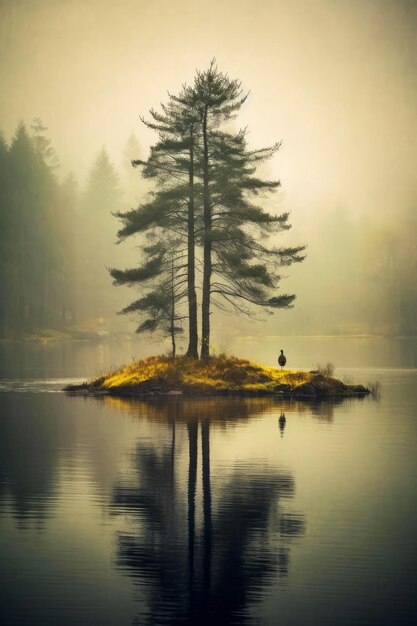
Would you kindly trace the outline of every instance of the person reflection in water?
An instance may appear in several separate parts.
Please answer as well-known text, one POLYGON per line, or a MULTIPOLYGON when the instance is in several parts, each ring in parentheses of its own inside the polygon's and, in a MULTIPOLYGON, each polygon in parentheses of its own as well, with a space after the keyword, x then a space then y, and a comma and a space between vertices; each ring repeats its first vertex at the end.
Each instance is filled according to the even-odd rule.
POLYGON ((285 414, 281 409, 281 413, 279 418, 278 419, 278 424, 281 436, 282 437, 283 437, 286 423, 286 419, 285 414))
POLYGON ((114 490, 112 505, 114 511, 139 522, 139 532, 121 533, 118 538, 118 564, 147 593, 145 614, 138 615, 137 622, 141 624, 200 625, 217 623, 226 624, 250 624, 253 606, 261 600, 269 585, 288 576, 290 541, 304 532, 304 516, 285 512, 281 504, 294 494, 294 480, 291 474, 277 469, 238 464, 225 475, 216 474, 215 490, 213 488, 210 461, 210 421, 207 417, 200 420, 187 419, 187 423, 172 425, 172 443, 161 448, 160 441, 140 443, 136 449, 135 464, 137 484, 119 484, 114 490), (184 467, 185 454, 188 459, 188 467, 184 467), (188 482, 184 493, 184 477, 188 482))

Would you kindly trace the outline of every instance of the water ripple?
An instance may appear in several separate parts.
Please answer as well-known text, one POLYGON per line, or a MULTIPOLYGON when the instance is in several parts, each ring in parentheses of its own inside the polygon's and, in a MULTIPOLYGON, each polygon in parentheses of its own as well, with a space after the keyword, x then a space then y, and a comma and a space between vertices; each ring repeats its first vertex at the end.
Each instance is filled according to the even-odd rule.
POLYGON ((54 378, 50 379, 29 379, 25 380, 17 379, 0 379, 0 392, 31 393, 54 393, 61 392, 64 387, 70 384, 79 384, 84 382, 85 378, 54 378))

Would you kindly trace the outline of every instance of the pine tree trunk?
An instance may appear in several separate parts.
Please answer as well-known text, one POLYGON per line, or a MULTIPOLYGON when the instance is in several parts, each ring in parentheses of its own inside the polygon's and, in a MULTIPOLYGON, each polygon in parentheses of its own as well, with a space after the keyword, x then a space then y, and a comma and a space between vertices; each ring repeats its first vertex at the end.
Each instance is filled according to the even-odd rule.
POLYGON ((208 110, 206 104, 203 120, 203 212, 204 226, 203 271, 202 315, 202 337, 201 358, 208 358, 210 355, 210 301, 211 279, 212 268, 211 253, 212 248, 211 235, 211 210, 208 184, 209 182, 209 175, 207 127, 207 114, 208 110))
POLYGON ((171 262, 171 307, 170 326, 170 330, 172 345, 172 358, 175 358, 176 354, 175 330, 175 299, 174 276, 174 262, 172 257, 171 262))
POLYGON ((191 129, 190 138, 190 155, 189 178, 189 193, 188 216, 188 287, 189 330, 189 343, 186 356, 197 359, 198 357, 198 338, 197 315, 197 301, 195 285, 195 227, 194 223, 195 219, 194 182, 194 139, 193 132, 191 129))
POLYGON ((176 359, 175 358, 176 354, 176 347, 175 338, 175 334, 172 334, 172 358, 176 359))

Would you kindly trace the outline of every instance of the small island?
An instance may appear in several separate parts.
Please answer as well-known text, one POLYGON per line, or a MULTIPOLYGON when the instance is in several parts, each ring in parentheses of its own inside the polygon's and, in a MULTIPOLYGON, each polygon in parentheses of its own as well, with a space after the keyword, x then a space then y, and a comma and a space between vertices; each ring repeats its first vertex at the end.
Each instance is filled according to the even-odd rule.
POLYGON ((295 398, 305 397, 314 398, 341 396, 364 396, 371 391, 362 385, 347 384, 319 370, 310 371, 283 369, 259 365, 248 360, 224 355, 220 355, 204 360, 197 360, 184 356, 174 358, 166 356, 154 356, 136 361, 83 384, 66 386, 64 391, 75 393, 107 394, 117 396, 238 395, 276 395, 295 398))

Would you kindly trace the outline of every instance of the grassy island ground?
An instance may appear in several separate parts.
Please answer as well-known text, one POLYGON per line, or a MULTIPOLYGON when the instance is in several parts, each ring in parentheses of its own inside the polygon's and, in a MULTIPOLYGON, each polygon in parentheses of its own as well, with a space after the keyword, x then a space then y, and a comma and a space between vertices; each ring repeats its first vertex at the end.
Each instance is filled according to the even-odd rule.
POLYGON ((96 379, 81 385, 67 387, 65 391, 80 391, 96 393, 108 393, 112 395, 150 395, 182 393, 187 394, 230 394, 259 395, 282 394, 292 396, 325 396, 367 394, 368 390, 361 385, 346 385, 341 381, 316 371, 306 371, 274 368, 260 365, 245 359, 221 355, 205 360, 197 360, 186 357, 173 358, 161 356, 151 357, 133 362, 96 379))

